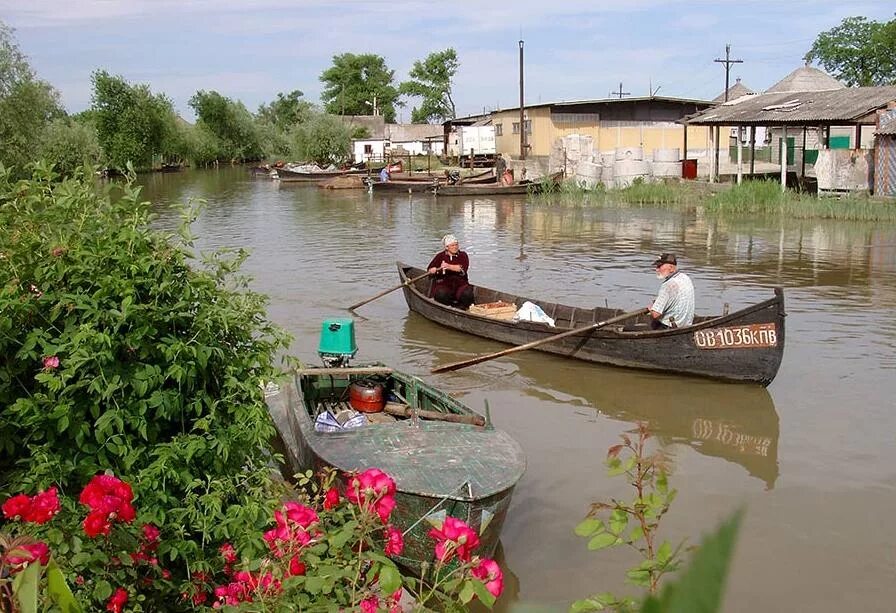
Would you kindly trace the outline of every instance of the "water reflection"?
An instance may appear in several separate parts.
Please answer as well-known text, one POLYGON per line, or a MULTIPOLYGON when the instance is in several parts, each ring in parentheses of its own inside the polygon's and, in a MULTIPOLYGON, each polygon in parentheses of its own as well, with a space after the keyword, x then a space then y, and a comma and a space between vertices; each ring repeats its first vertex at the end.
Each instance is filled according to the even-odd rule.
MULTIPOLYGON (((773 489, 778 476, 779 419, 771 396, 765 387, 729 384, 600 366, 531 352, 525 356, 495 366, 516 379, 514 386, 536 400, 560 402, 595 411, 598 415, 631 423, 641 421, 649 423, 651 430, 663 445, 685 444, 704 456, 717 457, 738 464, 765 484, 766 489, 773 489)), ((427 346, 435 363, 451 360, 455 350, 442 328, 415 313, 410 313, 404 322, 402 344, 419 355, 420 347, 427 346)), ((478 377, 471 377, 473 386, 478 377)))

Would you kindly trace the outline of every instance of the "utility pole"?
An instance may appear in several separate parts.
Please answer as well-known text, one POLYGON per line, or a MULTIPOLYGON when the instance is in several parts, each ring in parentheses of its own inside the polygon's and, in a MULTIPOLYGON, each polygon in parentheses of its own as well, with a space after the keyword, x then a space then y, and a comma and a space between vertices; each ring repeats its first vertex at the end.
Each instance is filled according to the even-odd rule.
POLYGON ((519 41, 519 82, 520 104, 519 112, 520 140, 520 160, 526 160, 526 145, 525 124, 524 101, 524 42, 521 38, 519 41))
POLYGON ((743 63, 743 60, 737 59, 734 60, 730 59, 730 51, 731 45, 726 43, 726 54, 725 59, 716 58, 713 62, 725 64, 725 80, 724 101, 728 102, 728 97, 730 70, 731 64, 743 63))
POLYGON ((621 99, 625 96, 631 95, 630 92, 623 92, 623 85, 620 81, 618 91, 611 91, 609 95, 611 97, 617 97, 621 99))

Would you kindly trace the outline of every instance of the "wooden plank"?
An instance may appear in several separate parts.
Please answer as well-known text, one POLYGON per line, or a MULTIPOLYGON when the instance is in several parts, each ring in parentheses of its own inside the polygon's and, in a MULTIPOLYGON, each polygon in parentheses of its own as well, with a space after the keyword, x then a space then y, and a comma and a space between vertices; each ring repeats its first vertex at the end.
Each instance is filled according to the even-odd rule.
POLYGON ((477 414, 467 415, 454 414, 428 410, 413 410, 409 406, 396 403, 387 403, 384 408, 385 412, 391 415, 410 418, 415 411, 420 419, 443 421, 454 423, 461 423, 481 426, 485 426, 485 419, 481 416, 477 414))
POLYGON ((329 367, 331 368, 320 367, 304 368, 296 369, 295 373, 302 376, 309 375, 361 375, 384 374, 391 374, 394 369, 387 367, 377 367, 329 367))

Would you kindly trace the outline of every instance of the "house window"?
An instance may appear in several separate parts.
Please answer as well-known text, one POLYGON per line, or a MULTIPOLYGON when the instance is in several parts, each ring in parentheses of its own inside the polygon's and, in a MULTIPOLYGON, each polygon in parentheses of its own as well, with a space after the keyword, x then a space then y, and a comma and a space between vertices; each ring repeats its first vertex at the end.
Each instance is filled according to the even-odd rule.
MULTIPOLYGON (((531 134, 532 132, 531 120, 524 120, 525 134, 531 134)), ((519 122, 513 122, 513 134, 520 134, 519 126, 519 122)))
POLYGON ((429 141, 424 141, 422 144, 422 150, 425 152, 431 152, 432 148, 432 143, 429 141))
POLYGON ((503 134, 503 124, 495 124, 495 135, 498 136, 502 136, 503 134))
POLYGON ((364 147, 364 154, 367 155, 372 155, 373 151, 373 149, 372 144, 365 144, 364 147))

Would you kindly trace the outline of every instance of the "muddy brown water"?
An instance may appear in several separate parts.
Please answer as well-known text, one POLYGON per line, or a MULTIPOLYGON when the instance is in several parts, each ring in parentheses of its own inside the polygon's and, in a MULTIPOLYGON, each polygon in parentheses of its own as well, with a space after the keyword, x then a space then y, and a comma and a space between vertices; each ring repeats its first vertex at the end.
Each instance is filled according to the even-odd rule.
POLYGON ((767 389, 593 366, 526 351, 445 375, 428 374, 434 366, 505 347, 443 328, 409 312, 399 291, 359 308, 357 362, 378 360, 419 375, 480 410, 488 399, 494 422, 518 439, 528 456, 528 470, 517 487, 502 538, 501 559, 507 587, 496 611, 564 611, 571 601, 602 591, 638 594, 624 583, 625 570, 636 563, 635 553, 625 550, 590 552, 572 531, 594 501, 630 495, 621 479, 607 477, 602 463, 608 448, 637 421, 647 421, 672 462, 671 485, 680 492, 662 526, 662 537, 693 542, 743 504, 746 512, 726 591, 724 611, 891 611, 896 593, 896 530, 892 521, 896 504, 896 225, 820 220, 725 220, 694 210, 564 207, 522 197, 437 199, 427 195, 375 196, 362 191, 333 191, 254 178, 242 168, 144 176, 144 196, 155 203, 160 225, 173 228, 178 218, 170 204, 202 197, 207 207, 194 226, 201 247, 244 247, 252 252, 243 270, 254 277, 253 288, 270 296, 269 317, 296 336, 291 353, 314 365, 321 319, 348 314, 341 309, 398 283, 395 260, 425 266, 447 232, 455 233, 472 260, 470 275, 474 283, 581 306, 604 304, 628 310, 649 304, 658 286, 650 263, 661 252, 674 251, 697 287, 697 312, 718 313, 726 302, 734 309, 771 296, 774 285, 785 287, 788 341, 779 375, 767 389))

